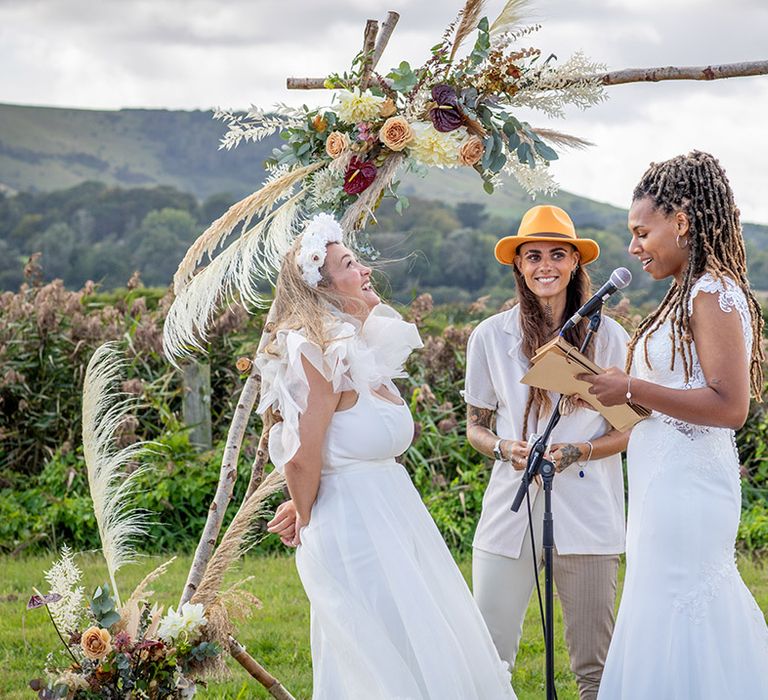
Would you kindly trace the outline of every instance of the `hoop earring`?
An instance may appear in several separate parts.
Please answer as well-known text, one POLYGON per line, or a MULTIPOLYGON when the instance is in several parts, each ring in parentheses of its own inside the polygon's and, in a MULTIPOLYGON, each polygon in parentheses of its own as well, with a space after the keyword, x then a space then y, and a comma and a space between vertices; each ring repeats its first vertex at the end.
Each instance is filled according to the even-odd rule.
POLYGON ((678 234, 676 237, 676 245, 680 250, 687 248, 689 245, 689 240, 682 234, 678 234), (683 246, 680 245, 680 240, 681 236, 685 241, 685 245, 683 246))

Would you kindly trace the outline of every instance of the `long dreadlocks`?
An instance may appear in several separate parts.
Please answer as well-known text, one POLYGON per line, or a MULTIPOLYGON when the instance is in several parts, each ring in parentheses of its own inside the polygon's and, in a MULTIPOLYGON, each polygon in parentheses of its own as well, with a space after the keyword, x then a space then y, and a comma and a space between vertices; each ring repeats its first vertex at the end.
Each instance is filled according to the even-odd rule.
POLYGON ((657 209, 668 216, 682 211, 689 220, 689 257, 682 283, 673 282, 657 309, 639 325, 629 344, 626 371, 630 371, 636 343, 643 336, 645 358, 648 365, 648 339, 667 319, 671 317, 673 351, 671 370, 678 352, 682 358, 685 380, 689 381, 692 362, 689 301, 692 286, 703 273, 709 272, 718 279, 728 276, 741 288, 749 304, 752 332, 750 375, 752 393, 760 400, 762 392, 762 363, 765 355, 762 346, 763 320, 760 305, 752 292, 748 281, 745 249, 739 217, 740 213, 734 202, 733 193, 724 170, 712 155, 697 150, 657 164, 653 163, 644 174, 633 192, 633 202, 648 197, 657 209))

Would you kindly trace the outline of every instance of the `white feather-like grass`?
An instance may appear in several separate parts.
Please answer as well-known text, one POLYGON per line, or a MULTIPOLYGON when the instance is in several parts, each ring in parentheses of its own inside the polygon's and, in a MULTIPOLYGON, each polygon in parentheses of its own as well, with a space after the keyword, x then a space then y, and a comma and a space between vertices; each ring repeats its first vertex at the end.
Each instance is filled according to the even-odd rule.
POLYGON ((189 356, 196 350, 204 351, 209 324, 221 306, 238 301, 246 305, 265 306, 268 302, 259 291, 259 282, 275 279, 283 257, 299 233, 300 203, 307 194, 307 189, 303 188, 242 234, 204 268, 176 290, 176 297, 166 316, 163 332, 163 347, 166 358, 175 365, 175 358, 189 356))
POLYGON ((103 552, 115 600, 119 608, 120 600, 115 574, 124 565, 132 561, 135 554, 134 543, 149 530, 147 513, 131 507, 129 501, 135 490, 136 481, 143 468, 127 473, 126 464, 137 459, 146 448, 146 443, 135 443, 118 450, 115 445, 116 434, 125 417, 136 404, 135 399, 125 399, 115 391, 115 385, 121 379, 124 362, 120 357, 115 343, 105 343, 95 351, 88 364, 84 383, 82 417, 83 447, 91 496, 103 552))

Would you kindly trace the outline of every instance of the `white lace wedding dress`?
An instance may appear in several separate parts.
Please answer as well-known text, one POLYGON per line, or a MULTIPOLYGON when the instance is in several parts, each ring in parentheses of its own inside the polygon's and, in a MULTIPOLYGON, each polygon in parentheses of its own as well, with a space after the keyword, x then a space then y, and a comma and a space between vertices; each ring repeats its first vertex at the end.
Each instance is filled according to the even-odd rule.
POLYGON ((380 304, 373 310, 361 331, 343 322, 324 353, 301 334, 290 330, 281 337, 281 357, 260 362, 264 388, 260 411, 270 404, 280 408, 285 420, 270 432, 270 455, 281 466, 298 448, 298 416, 306 407, 306 381, 300 359, 307 357, 337 389, 355 389, 359 395, 354 407, 334 414, 326 438, 320 487, 309 525, 302 529, 295 561, 311 606, 311 641, 313 665, 313 700, 514 700, 508 668, 500 659, 464 579, 403 466, 394 460, 410 446, 414 428, 408 404, 386 401, 371 390, 383 385, 397 396, 392 377, 402 376, 402 365, 411 349, 421 344, 414 326, 403 322, 393 310, 380 304))
MULTIPOLYGON (((621 604, 600 687, 599 700, 727 700, 768 699, 768 630, 765 619, 736 568, 734 547, 741 507, 739 465, 733 430, 694 425, 654 412, 651 417, 634 427, 628 449, 629 502, 627 536, 627 568, 621 604)), ((694 348, 690 383, 685 384, 680 356, 671 371, 670 329, 668 322, 651 336, 648 345, 649 367, 644 359, 643 338, 637 343, 633 366, 639 378, 674 388, 696 388, 706 385, 694 348)), ((688 309, 697 293, 718 293, 721 310, 741 316, 748 353, 752 340, 746 297, 730 279, 719 282, 707 273, 694 284, 688 309)))

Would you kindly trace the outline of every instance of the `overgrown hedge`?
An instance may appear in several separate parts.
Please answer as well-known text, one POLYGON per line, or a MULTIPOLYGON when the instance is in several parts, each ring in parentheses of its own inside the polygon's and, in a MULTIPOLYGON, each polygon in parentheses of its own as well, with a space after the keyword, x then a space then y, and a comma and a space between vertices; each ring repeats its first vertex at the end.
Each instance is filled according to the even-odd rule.
MULTIPOLYGON (((139 397, 140 407, 124 426, 119 439, 125 444, 140 439, 156 441, 146 460, 152 468, 142 477, 137 505, 152 512, 156 525, 143 547, 148 552, 190 550, 196 545, 218 477, 225 436, 242 383, 234 364, 238 357, 254 353, 263 318, 230 309, 213 328, 209 351, 213 389, 212 409, 214 449, 201 455, 191 447, 181 419, 181 392, 179 376, 160 355, 162 322, 169 300, 161 291, 142 288, 135 278, 126 289, 102 295, 90 285, 76 292, 66 291, 60 283, 40 284, 33 265, 28 271, 29 282, 17 292, 0 294, 0 552, 59 548, 63 541, 80 550, 98 547, 79 438, 82 382, 86 364, 95 347, 108 340, 120 340, 127 359, 127 376, 122 389, 139 397)), ((406 312, 421 325, 426 347, 409 360, 410 378, 401 385, 416 420, 417 436, 403 460, 448 544, 455 550, 469 549, 489 474, 488 463, 465 440, 465 412, 459 391, 463 382, 466 340, 475 322, 492 311, 479 303, 469 307, 444 307, 433 311, 428 299, 419 297, 406 312)), ((755 405, 738 439, 745 475, 743 483, 744 507, 739 535, 740 546, 751 551, 768 551, 768 509, 765 504, 768 484, 768 414, 763 406, 755 405)), ((255 415, 247 432, 235 495, 237 503, 245 488, 261 425, 255 415)), ((279 548, 276 538, 268 537, 258 546, 264 549, 279 548)))

